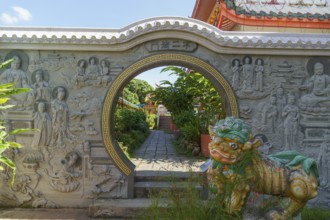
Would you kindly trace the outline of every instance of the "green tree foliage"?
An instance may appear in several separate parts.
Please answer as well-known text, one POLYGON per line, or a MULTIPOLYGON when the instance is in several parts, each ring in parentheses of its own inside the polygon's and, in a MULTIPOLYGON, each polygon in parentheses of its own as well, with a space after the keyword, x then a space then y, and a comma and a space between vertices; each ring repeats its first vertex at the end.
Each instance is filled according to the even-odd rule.
POLYGON ((148 123, 146 121, 146 115, 141 111, 136 111, 124 108, 117 108, 115 114, 115 137, 118 142, 121 143, 123 150, 130 154, 142 144, 148 136, 150 132, 148 123))
POLYGON ((144 103, 144 100, 147 94, 153 91, 153 87, 146 82, 146 81, 138 79, 133 79, 125 86, 124 91, 124 99, 134 104, 140 104, 144 103))
POLYGON ((179 78, 173 83, 163 80, 159 87, 154 90, 154 99, 159 102, 164 104, 168 110, 172 113, 172 117, 179 127, 184 125, 186 123, 195 124, 190 117, 195 117, 197 125, 201 133, 207 132, 208 126, 213 119, 225 118, 224 112, 222 106, 222 101, 221 97, 208 79, 205 78, 202 74, 193 71, 187 72, 183 68, 170 66, 163 69, 162 72, 169 72, 170 75, 174 74, 179 78), (195 112, 196 106, 197 108, 197 112, 195 112))
MULTIPOLYGON (((14 162, 9 158, 4 155, 6 150, 13 148, 17 148, 21 147, 21 145, 15 142, 9 141, 8 139, 9 135, 14 134, 12 135, 17 134, 26 131, 26 129, 17 129, 10 132, 7 131, 5 126, 3 126, 3 120, 1 120, 0 123, 0 170, 4 170, 6 168, 2 165, 4 165, 8 167, 12 170, 12 174, 11 185, 13 184, 16 168, 14 162)), ((10 96, 26 92, 29 90, 26 88, 16 88, 15 89, 14 84, 8 83, 9 84, 4 84, 0 85, 0 115, 4 112, 2 111, 12 107, 14 106, 12 105, 6 103, 10 100, 10 96)), ((1 64, 0 63, 0 68, 2 68, 14 61, 15 60, 9 60, 1 64)))

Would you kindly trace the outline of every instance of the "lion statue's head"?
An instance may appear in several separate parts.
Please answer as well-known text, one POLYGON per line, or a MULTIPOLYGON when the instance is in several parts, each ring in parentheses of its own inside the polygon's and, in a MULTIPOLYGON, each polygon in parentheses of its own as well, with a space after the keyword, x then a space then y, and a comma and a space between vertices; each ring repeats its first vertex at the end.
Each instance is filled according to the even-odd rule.
POLYGON ((219 121, 213 126, 209 126, 209 132, 212 138, 212 140, 209 145, 210 154, 213 159, 223 164, 234 164, 240 161, 245 151, 253 150, 262 145, 262 140, 258 139, 253 140, 250 126, 242 120, 234 117, 228 117, 219 121))

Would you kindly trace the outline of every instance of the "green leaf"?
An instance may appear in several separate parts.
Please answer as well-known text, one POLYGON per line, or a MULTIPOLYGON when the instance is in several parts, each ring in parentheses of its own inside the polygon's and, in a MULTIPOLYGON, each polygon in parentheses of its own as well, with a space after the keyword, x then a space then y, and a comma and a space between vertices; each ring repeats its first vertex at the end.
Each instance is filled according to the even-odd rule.
POLYGON ((12 174, 11 178, 10 185, 13 186, 15 174, 16 174, 16 169, 15 165, 12 160, 4 156, 0 156, 0 162, 1 162, 7 166, 12 169, 12 174))
POLYGON ((0 106, 0 109, 4 109, 3 110, 11 108, 15 106, 16 105, 7 105, 3 106, 0 106))
POLYGON ((4 84, 0 84, 0 91, 4 89, 13 88, 14 86, 14 84, 12 83, 8 83, 4 84))
POLYGON ((19 134, 22 133, 27 132, 35 129, 16 129, 8 133, 11 135, 19 134))
POLYGON ((20 148, 23 146, 21 144, 14 142, 8 141, 7 143, 11 146, 9 147, 16 148, 20 148))
POLYGON ((27 88, 10 88, 6 89, 1 89, 0 92, 0 98, 7 97, 13 95, 24 93, 28 92, 31 89, 27 88))
MULTIPOLYGON (((0 146, 0 154, 1 156, 3 152, 4 154, 4 150, 5 151, 10 147, 8 146, 7 148, 3 146, 0 146), (2 148, 3 147, 5 148, 2 148)), ((1 145, 1 144, 0 143, 0 145, 1 145)))
POLYGON ((8 158, 4 156, 0 156, 0 162, 4 163, 6 165, 12 169, 15 169, 16 168, 14 163, 13 162, 13 161, 8 158))
POLYGON ((6 134, 8 133, 4 131, 0 131, 0 140, 2 140, 6 138, 8 134, 6 134))
POLYGON ((14 59, 9 59, 11 60, 8 60, 2 63, 0 63, 0 69, 1 69, 8 65, 14 61, 14 59))
POLYGON ((10 146, 7 142, 3 141, 3 143, 0 143, 0 156, 2 152, 3 151, 7 149, 11 147, 10 146))
POLYGON ((9 98, 0 98, 0 104, 4 104, 5 103, 9 100, 11 99, 9 98))
POLYGON ((0 171, 4 171, 4 167, 0 165, 0 171))

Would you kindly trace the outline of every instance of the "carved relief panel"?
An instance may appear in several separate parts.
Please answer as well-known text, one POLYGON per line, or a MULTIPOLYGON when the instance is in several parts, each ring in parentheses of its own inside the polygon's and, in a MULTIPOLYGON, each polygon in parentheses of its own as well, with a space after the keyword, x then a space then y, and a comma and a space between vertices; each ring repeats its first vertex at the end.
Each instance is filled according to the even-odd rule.
POLYGON ((0 174, 3 185, 0 195, 0 202, 7 205, 18 206, 24 204, 30 204, 35 207, 69 207, 72 199, 84 197, 85 200, 80 201, 80 205, 87 204, 91 200, 99 197, 112 198, 127 198, 127 186, 125 177, 112 165, 106 152, 102 155, 106 164, 92 164, 94 159, 90 157, 90 152, 86 155, 86 143, 90 140, 102 142, 100 134, 100 119, 103 97, 111 81, 123 68, 114 60, 110 60, 108 54, 99 54, 91 55, 87 53, 72 54, 67 52, 13 51, 6 52, 5 60, 13 57, 14 61, 10 67, 0 72, 1 83, 13 83, 18 87, 25 87, 30 89, 28 93, 12 97, 11 104, 15 104, 14 108, 1 112, 1 119, 5 120, 5 125, 9 130, 17 128, 29 128, 37 130, 13 136, 12 139, 23 144, 24 148, 8 152, 8 157, 15 161, 17 165, 17 171, 15 184, 12 189, 9 188, 10 174, 9 169, 0 174), (63 202, 61 197, 68 198, 63 202))

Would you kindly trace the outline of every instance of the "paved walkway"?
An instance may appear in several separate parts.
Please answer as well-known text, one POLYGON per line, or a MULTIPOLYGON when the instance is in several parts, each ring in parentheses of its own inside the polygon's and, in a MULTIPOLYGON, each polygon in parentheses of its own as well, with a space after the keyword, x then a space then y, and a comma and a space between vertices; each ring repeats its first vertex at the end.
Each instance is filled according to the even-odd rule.
POLYGON ((182 156, 176 156, 174 146, 173 148, 172 142, 173 136, 161 130, 152 130, 150 135, 142 146, 133 154, 132 161, 136 166, 136 171, 140 171, 144 170, 149 171, 173 171, 190 172, 188 171, 199 172, 200 170, 200 165, 204 163, 204 161, 200 159, 189 158, 182 156))

